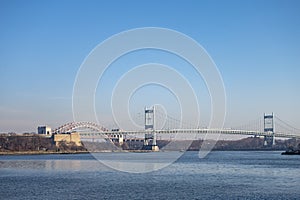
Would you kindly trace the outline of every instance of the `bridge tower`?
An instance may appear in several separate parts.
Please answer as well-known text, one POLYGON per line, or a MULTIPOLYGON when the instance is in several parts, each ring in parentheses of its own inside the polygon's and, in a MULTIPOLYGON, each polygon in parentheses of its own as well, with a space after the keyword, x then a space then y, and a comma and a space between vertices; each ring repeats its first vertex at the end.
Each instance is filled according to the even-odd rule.
POLYGON ((152 151, 159 151, 159 149, 156 142, 157 138, 156 139, 155 124, 155 106, 154 106, 150 108, 145 107, 145 129, 147 132, 145 135, 144 143, 144 147, 145 149, 149 149, 149 147, 150 147, 152 151))
POLYGON ((264 113, 264 132, 267 132, 271 133, 271 136, 265 136, 264 139, 264 145, 266 146, 271 143, 273 145, 275 145, 275 133, 274 129, 275 131, 274 124, 274 113, 270 114, 268 114, 264 113))

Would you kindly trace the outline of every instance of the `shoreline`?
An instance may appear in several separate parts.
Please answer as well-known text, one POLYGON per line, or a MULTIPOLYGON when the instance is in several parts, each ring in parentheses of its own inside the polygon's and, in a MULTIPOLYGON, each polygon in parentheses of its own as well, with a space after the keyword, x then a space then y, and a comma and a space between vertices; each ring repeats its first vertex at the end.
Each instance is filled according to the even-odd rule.
MULTIPOLYGON (((102 151, 96 151, 92 152, 88 151, 67 151, 63 152, 49 151, 25 151, 5 152, 0 152, 0 157, 2 156, 13 155, 11 156, 26 155, 42 155, 61 154, 83 154, 102 153, 145 153, 154 152, 156 151, 146 150, 104 150, 102 151)), ((234 149, 230 150, 211 150, 214 151, 222 151, 226 152, 231 151, 233 152, 238 151, 246 151, 250 152, 259 151, 267 151, 265 152, 273 151, 277 151, 281 152, 283 150, 273 149, 244 149, 237 150, 234 149)), ((199 150, 186 150, 188 151, 183 151, 186 152, 195 152, 199 150)), ((162 151, 158 151, 157 153, 162 152, 168 152, 163 150, 162 151)), ((179 150, 167 150, 170 151, 181 151, 179 150)))
POLYGON ((0 152, 0 156, 13 155, 43 155, 60 154, 83 154, 100 153, 125 153, 129 152, 140 153, 145 153, 152 152, 154 151, 144 150, 103 150, 101 151, 92 151, 94 152, 88 151, 66 151, 62 152, 50 151, 24 151, 6 152, 0 152))
POLYGON ((64 152, 48 151, 16 151, 14 152, 0 152, 0 156, 11 155, 42 155, 59 154, 84 154, 89 153, 91 152, 85 151, 76 151, 64 152))

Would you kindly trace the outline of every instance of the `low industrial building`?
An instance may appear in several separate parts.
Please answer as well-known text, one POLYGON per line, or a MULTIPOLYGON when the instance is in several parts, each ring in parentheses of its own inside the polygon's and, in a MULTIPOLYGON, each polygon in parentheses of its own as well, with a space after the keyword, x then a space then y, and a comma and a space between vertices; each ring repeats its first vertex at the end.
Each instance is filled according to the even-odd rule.
POLYGON ((47 126, 39 126, 38 129, 38 134, 48 135, 52 135, 52 132, 51 127, 47 126))

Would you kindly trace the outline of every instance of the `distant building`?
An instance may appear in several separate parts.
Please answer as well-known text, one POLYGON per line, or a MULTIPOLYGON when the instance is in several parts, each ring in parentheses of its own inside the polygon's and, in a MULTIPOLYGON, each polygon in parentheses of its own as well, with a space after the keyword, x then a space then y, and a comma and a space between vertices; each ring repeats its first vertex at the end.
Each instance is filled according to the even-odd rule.
POLYGON ((52 134, 51 129, 51 127, 47 126, 39 126, 38 129, 38 134, 51 135, 52 134))

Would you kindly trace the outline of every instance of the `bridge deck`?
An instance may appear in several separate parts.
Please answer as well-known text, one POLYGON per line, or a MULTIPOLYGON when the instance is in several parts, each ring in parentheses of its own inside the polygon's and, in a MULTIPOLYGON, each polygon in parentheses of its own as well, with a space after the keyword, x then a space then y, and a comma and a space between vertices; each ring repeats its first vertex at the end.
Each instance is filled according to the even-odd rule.
MULTIPOLYGON (((172 129, 170 130, 155 130, 156 135, 157 134, 222 134, 239 135, 243 135, 262 136, 273 136, 272 132, 251 131, 240 130, 226 129, 172 129)), ((145 134, 154 132, 152 131, 148 131, 142 130, 140 131, 113 131, 93 132, 80 132, 80 135, 84 137, 87 136, 108 135, 124 135, 145 134)), ((300 135, 291 134, 279 133, 274 133, 275 137, 288 138, 293 138, 300 139, 300 135)))

